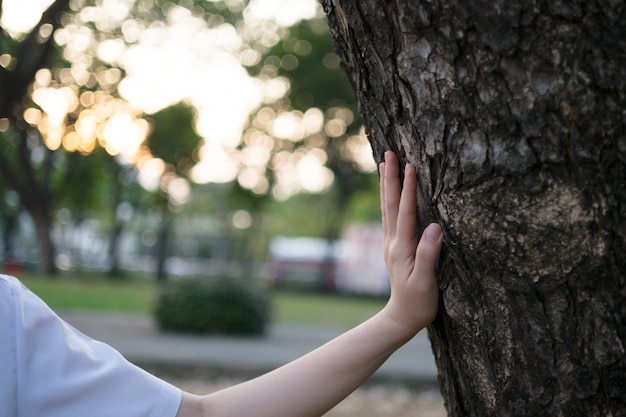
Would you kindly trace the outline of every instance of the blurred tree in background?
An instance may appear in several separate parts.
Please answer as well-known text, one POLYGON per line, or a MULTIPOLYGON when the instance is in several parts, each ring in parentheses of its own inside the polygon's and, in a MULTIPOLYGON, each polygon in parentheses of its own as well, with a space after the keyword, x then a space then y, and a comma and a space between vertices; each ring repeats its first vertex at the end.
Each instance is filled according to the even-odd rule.
MULTIPOLYGON (((218 1, 94 0, 52 1, 33 27, 21 31, 5 26, 18 15, 6 16, 10 8, 29 7, 22 3, 4 0, 0 43, 0 172, 8 189, 14 190, 37 226, 41 270, 53 274, 57 258, 50 233, 57 211, 64 208, 61 220, 76 229, 86 218, 95 217, 109 230, 109 270, 118 271, 118 241, 124 226, 136 213, 159 213, 162 227, 155 245, 160 253, 159 276, 163 276, 172 209, 179 213, 190 200, 190 193, 206 184, 231 184, 225 193, 210 187, 226 200, 218 205, 244 244, 239 249, 240 256, 253 260, 263 257, 267 208, 301 193, 314 193, 320 196, 307 210, 321 209, 325 214, 319 235, 337 239, 351 199, 376 184, 365 174, 375 169, 352 93, 333 50, 325 20, 316 2, 218 1)), ((11 211, 2 205, 3 217, 11 211)), ((300 217, 311 217, 306 210, 300 217)))
POLYGON ((193 111, 188 105, 178 104, 160 111, 151 116, 152 128, 148 134, 146 144, 155 158, 151 161, 160 161, 157 168, 157 176, 160 187, 155 195, 155 203, 158 209, 161 220, 158 235, 155 257, 157 262, 156 271, 156 276, 159 281, 165 280, 166 276, 165 264, 168 256, 168 250, 170 231, 173 211, 175 207, 186 203, 190 192, 190 187, 186 179, 194 164, 194 155, 197 151, 201 143, 201 138, 196 132, 194 127, 195 123, 193 111))
POLYGON ((30 32, 19 42, 11 37, 4 29, 0 33, 0 44, 2 48, 2 65, 0 65, 0 85, 2 89, 0 96, 0 172, 8 187, 15 191, 19 197, 21 206, 27 210, 33 219, 39 245, 41 270, 49 274, 55 272, 54 253, 50 231, 52 219, 52 188, 53 152, 40 143, 38 130, 30 128, 24 117, 28 91, 38 70, 53 63, 58 60, 52 35, 60 26, 58 15, 68 8, 69 0, 60 0, 53 3, 42 15, 39 21, 30 32))
POLYGON ((0 180, 0 212, 2 228, 2 234, 3 258, 6 262, 11 262, 15 260, 15 236, 18 231, 19 215, 20 209, 19 204, 19 200, 15 192, 9 190, 0 180))
POLYGON ((362 173, 372 172, 375 168, 357 111, 354 94, 339 65, 339 61, 328 33, 325 18, 316 18, 289 28, 279 43, 269 51, 263 62, 260 72, 275 72, 279 79, 286 77, 290 87, 289 94, 271 104, 262 108, 255 114, 256 118, 247 129, 244 138, 256 138, 263 127, 278 142, 274 147, 281 150, 275 153, 268 168, 275 171, 279 188, 274 190, 277 198, 299 190, 299 185, 309 192, 325 191, 330 187, 331 197, 325 201, 327 214, 325 236, 332 240, 337 238, 350 200, 355 193, 370 186, 370 182, 362 173), (290 166, 281 161, 290 158, 295 160, 296 171, 316 160, 325 166, 317 176, 302 184, 287 183, 281 179, 292 177, 290 166), (263 126, 263 120, 268 114, 274 116, 263 126), (301 119, 302 126, 297 125, 301 119))

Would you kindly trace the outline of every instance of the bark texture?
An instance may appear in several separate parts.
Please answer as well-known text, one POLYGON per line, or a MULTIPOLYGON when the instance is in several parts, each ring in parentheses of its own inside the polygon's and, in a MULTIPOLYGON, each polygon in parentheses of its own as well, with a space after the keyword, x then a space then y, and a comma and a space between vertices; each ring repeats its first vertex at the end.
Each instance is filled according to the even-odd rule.
POLYGON ((626 8, 623 1, 483 0, 417 1, 323 0, 336 46, 355 89, 376 159, 388 148, 418 168, 421 188, 418 196, 420 224, 438 220, 445 229, 445 253, 440 266, 441 307, 439 317, 429 329, 440 374, 440 384, 450 416, 626 416, 626 8))

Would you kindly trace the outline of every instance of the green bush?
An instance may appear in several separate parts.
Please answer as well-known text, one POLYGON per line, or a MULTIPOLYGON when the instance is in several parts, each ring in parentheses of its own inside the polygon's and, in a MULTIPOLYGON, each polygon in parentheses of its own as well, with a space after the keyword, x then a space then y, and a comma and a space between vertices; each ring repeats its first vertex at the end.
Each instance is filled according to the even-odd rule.
POLYGON ((156 319, 161 329, 170 331, 200 333, 223 334, 262 334, 269 321, 270 311, 269 302, 266 292, 254 283, 231 277, 214 277, 210 278, 196 278, 184 279, 168 283, 161 289, 155 314, 156 319))

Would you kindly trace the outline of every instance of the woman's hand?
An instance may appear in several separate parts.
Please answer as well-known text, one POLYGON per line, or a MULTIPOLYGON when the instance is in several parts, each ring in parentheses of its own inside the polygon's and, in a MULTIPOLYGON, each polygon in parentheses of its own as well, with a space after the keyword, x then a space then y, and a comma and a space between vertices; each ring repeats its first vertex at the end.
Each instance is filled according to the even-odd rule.
POLYGON ((383 313, 397 323, 409 338, 431 322, 437 314, 439 293, 435 275, 437 261, 441 250, 443 233, 439 225, 431 224, 426 228, 418 244, 416 233, 416 218, 417 214, 416 199, 417 176, 415 168, 409 163, 405 168, 403 185, 401 188, 398 160, 394 152, 389 151, 385 152, 385 162, 380 164, 380 193, 384 241, 384 256, 391 282, 391 297, 383 313))

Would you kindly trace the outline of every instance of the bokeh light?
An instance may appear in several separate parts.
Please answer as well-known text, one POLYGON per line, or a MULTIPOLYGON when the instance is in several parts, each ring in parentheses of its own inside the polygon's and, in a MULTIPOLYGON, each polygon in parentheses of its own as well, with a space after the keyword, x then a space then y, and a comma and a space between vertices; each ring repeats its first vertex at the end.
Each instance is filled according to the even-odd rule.
MULTIPOLYGON (((182 101, 193 107, 196 115, 196 130, 205 141, 197 152, 197 163, 190 171, 189 180, 199 183, 237 181, 241 186, 258 194, 272 193, 275 197, 283 199, 302 191, 317 193, 326 190, 333 183, 334 175, 326 165, 328 156, 323 149, 332 140, 339 139, 341 157, 351 159, 359 170, 368 172, 376 169, 365 133, 347 136, 354 117, 350 109, 340 106, 322 110, 315 107, 294 111, 287 98, 291 88, 290 80, 278 72, 297 69, 313 47, 307 40, 289 39, 282 44, 286 53, 280 57, 261 58, 287 34, 286 28, 302 20, 322 16, 321 6, 314 0, 289 1, 285 0, 224 0, 223 5, 232 11, 242 13, 243 21, 235 26, 217 15, 209 16, 191 3, 163 3, 163 19, 147 19, 152 2, 130 0, 102 0, 95 6, 83 7, 65 21, 64 27, 55 32, 54 37, 70 67, 56 70, 41 70, 36 74, 32 97, 35 105, 24 110, 24 120, 40 130, 47 146, 52 149, 64 148, 69 151, 88 153, 100 146, 123 163, 137 165, 140 184, 151 191, 161 189, 171 194, 171 198, 182 204, 190 188, 188 181, 172 176, 173 168, 151 154, 144 144, 151 128, 144 117, 182 101), (250 67, 259 68, 257 75, 251 75, 250 67)), ((37 21, 51 0, 4 0, 2 26, 15 36, 26 33, 37 21)), ((337 68, 340 58, 330 52, 322 60, 327 68, 337 68)), ((0 66, 10 67, 14 58, 4 53, 0 58, 0 66)), ((40 36, 51 36, 50 28, 42 28, 40 36)), ((301 93, 301 102, 313 100, 301 93)))

